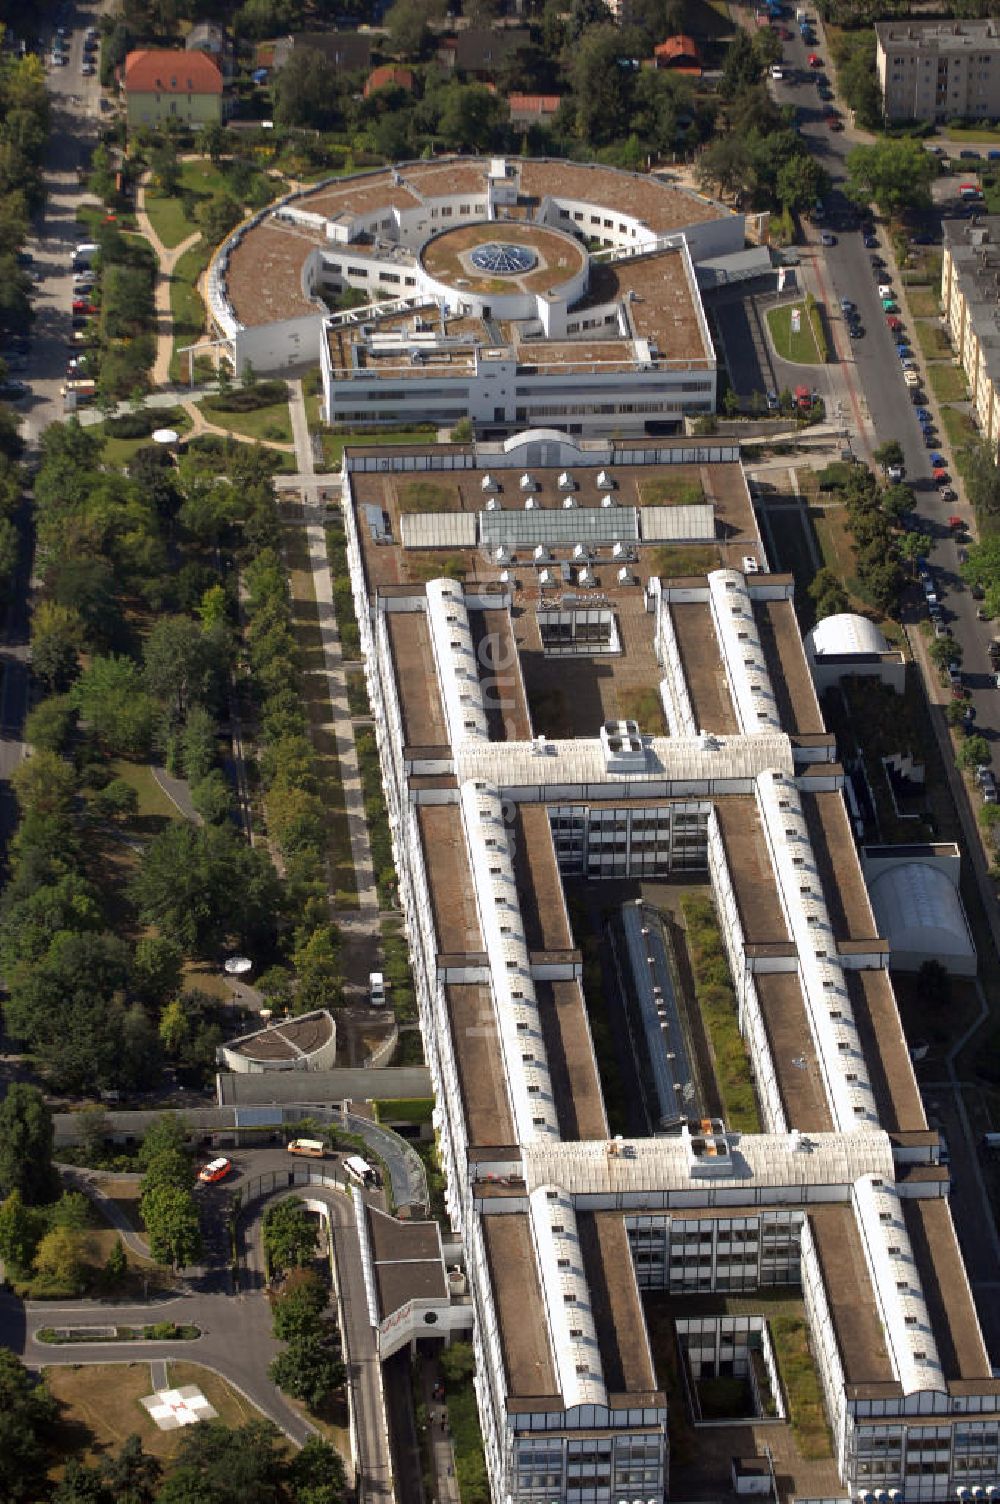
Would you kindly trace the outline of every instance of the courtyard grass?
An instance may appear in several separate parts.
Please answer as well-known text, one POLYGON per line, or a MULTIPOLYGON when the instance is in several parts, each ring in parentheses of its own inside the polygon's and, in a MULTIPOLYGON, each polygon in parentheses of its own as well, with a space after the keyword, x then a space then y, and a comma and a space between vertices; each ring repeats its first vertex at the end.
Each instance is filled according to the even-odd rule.
POLYGON ((958 449, 970 444, 978 437, 978 433, 969 415, 953 407, 942 406, 940 410, 947 441, 953 448, 958 449))
POLYGON ((292 432, 289 408, 287 401, 271 404, 248 412, 230 413, 207 408, 203 403, 197 404, 207 423, 213 426, 259 442, 292 444, 292 432))
POLYGON ((719 567, 720 554, 715 546, 665 545, 657 549, 654 556, 654 570, 660 576, 666 578, 677 578, 701 576, 719 567))
POLYGON ((173 249, 199 228, 186 216, 181 199, 177 196, 164 195, 147 186, 144 199, 145 209, 155 234, 166 249, 173 249))
POLYGON ((803 1457, 808 1460, 822 1460, 832 1457, 830 1437, 816 1365, 809 1346, 807 1326, 804 1318, 776 1315, 770 1318, 769 1324, 779 1372, 787 1399, 791 1428, 803 1457))
POLYGON ((714 1061, 715 1075, 728 1126, 736 1131, 759 1133, 762 1129, 747 1049, 739 1029, 736 999, 716 913, 710 899, 699 893, 685 893, 681 900, 686 942, 691 964, 696 999, 714 1061))
POLYGON ((767 315, 767 325, 772 342, 779 357, 791 363, 806 365, 823 364, 823 356, 815 335, 804 301, 786 305, 770 310, 767 315), (797 308, 800 314, 800 325, 797 331, 792 330, 792 314, 797 308))
POLYGON ((964 374, 960 368, 953 365, 949 362, 931 365, 928 369, 928 377, 930 385, 938 401, 946 403, 968 400, 968 389, 964 374))
MULTIPOLYGON (((387 445, 424 445, 437 443, 437 428, 422 428, 378 431, 335 433, 324 427, 319 427, 325 470, 331 472, 340 469, 344 446, 387 445)), ((307 399, 307 403, 315 401, 318 412, 319 397, 307 399)))

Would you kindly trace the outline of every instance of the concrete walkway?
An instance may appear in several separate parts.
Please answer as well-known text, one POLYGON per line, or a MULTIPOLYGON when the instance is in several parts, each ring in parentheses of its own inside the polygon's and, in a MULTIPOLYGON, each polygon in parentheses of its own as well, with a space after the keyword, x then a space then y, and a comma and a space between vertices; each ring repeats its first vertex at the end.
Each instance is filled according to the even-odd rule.
POLYGON ((146 172, 139 184, 136 197, 136 218, 139 230, 149 241, 157 257, 159 265, 154 288, 157 336, 157 352, 151 375, 152 383, 158 387, 167 386, 170 380, 170 365, 173 348, 173 319, 170 301, 170 287, 173 271, 180 257, 201 239, 200 231, 195 232, 173 248, 165 247, 155 231, 145 207, 145 196, 150 174, 146 172))
POLYGON ((426 1408, 428 1447, 434 1470, 433 1497, 437 1504, 462 1504, 456 1475, 454 1450, 449 1426, 446 1400, 434 1399, 433 1389, 438 1377, 432 1362, 428 1360, 421 1364, 421 1398, 426 1408))
POLYGON ((347 694, 347 683, 333 602, 332 579, 327 552, 322 508, 301 380, 291 381, 290 413, 306 520, 305 531, 317 607, 323 652, 323 673, 326 677, 332 713, 329 727, 335 738, 361 916, 367 921, 365 928, 378 931, 378 904, 358 760, 347 694))

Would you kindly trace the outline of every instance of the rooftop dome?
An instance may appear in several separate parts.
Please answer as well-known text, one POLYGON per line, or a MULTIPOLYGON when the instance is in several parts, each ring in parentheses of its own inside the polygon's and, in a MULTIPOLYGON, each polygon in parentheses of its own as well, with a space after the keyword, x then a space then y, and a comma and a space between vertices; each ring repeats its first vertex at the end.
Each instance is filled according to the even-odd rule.
POLYGON ((892 866, 878 874, 868 887, 879 932, 888 939, 892 958, 902 963, 907 955, 915 959, 933 957, 946 965, 955 959, 974 957, 975 951, 958 893, 944 870, 925 862, 908 862, 892 866))
POLYGON ((856 613, 839 613, 823 619, 807 634, 806 641, 807 652, 814 659, 830 656, 883 654, 889 651, 889 644, 878 627, 868 619, 856 613))

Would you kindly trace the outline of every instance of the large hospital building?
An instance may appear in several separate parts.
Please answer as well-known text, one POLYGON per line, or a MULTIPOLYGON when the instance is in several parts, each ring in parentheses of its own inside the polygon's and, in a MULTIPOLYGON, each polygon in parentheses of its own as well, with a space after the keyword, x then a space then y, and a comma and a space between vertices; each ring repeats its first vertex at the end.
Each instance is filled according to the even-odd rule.
POLYGON ((240 226, 218 251, 207 274, 211 323, 238 374, 248 361, 261 373, 321 363, 324 418, 337 426, 428 423, 449 427, 467 416, 486 435, 539 425, 582 434, 660 433, 680 428, 683 417, 715 411, 718 365, 698 288, 728 276, 727 263, 745 261, 745 217, 675 184, 608 168, 541 159, 478 158, 409 163, 329 183, 282 199, 240 226))
MULTIPOLYGON (((343 479, 349 559, 430 1070, 451 1221, 464 1244, 474 1321, 476 1389, 495 1504, 587 1504, 729 1497, 734 1484, 771 1487, 798 1501, 938 1501, 998 1496, 1000 1402, 953 1225, 938 1133, 929 1130, 889 976, 890 942, 880 933, 843 798, 844 779, 796 622, 792 579, 770 569, 736 448, 652 438, 597 440, 539 428, 478 445, 347 448, 343 479), (760 1124, 733 1128, 705 1040, 669 895, 699 884, 715 903, 760 1124), (582 935, 588 931, 608 944, 605 985, 625 998, 655 1120, 647 1136, 619 1137, 610 1131, 583 990, 582 935), (814 1453, 796 1451, 778 1339, 785 1300, 800 1315, 830 1436, 814 1453), (739 1418, 725 1434, 708 1422, 727 1379, 738 1393, 739 1418), (722 1436, 738 1435, 742 1459, 726 1456, 722 1436)), ((552 205, 553 258, 562 254, 558 215, 585 197, 575 189, 552 205)), ((414 211, 406 183, 394 189, 394 212, 414 211)))

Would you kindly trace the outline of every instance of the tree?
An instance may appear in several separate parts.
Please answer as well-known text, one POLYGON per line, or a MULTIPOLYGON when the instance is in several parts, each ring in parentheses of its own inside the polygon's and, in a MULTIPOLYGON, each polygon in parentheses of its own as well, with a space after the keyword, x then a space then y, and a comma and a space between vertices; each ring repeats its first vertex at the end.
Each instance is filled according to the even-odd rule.
POLYGON ((191 1193, 171 1184, 161 1184, 151 1188, 141 1199, 141 1209, 153 1259, 178 1269, 196 1263, 202 1252, 202 1241, 197 1206, 191 1193))
POLYGON ((272 1361, 268 1369, 268 1377, 286 1393, 301 1400, 311 1409, 318 1410, 332 1393, 343 1386, 346 1375, 345 1366, 331 1346, 320 1335, 313 1335, 289 1346, 272 1361))
POLYGON ((147 687, 154 698, 163 704, 171 718, 179 722, 183 721, 190 703, 206 704, 218 694, 220 673, 227 665, 226 658, 220 663, 216 653, 219 645, 190 617, 177 615, 160 618, 151 630, 144 647, 144 672, 147 687))
POLYGON ((44 1382, 39 1381, 10 1349, 0 1346, 0 1498, 7 1504, 31 1504, 46 1493, 45 1483, 49 1460, 48 1441, 57 1420, 59 1408, 44 1382))
POLYGON ((328 1303, 329 1293, 324 1281, 314 1269, 296 1268, 288 1273, 273 1306, 273 1333, 277 1339, 292 1343, 315 1331, 328 1303))
POLYGON ((708 188, 714 187, 720 195, 727 195, 739 199, 751 192, 756 182, 752 155, 749 144, 743 137, 733 134, 716 138, 700 153, 695 166, 695 174, 700 184, 708 188))
POLYGON ((268 855, 259 849, 247 847, 232 829, 175 823, 152 840, 144 853, 141 868, 133 883, 133 894, 144 922, 154 923, 187 952, 210 954, 219 949, 228 936, 248 948, 271 943, 281 904, 281 887, 268 855))
POLYGON ((141 1195, 165 1185, 189 1191, 194 1185, 194 1171, 191 1160, 184 1148, 175 1147, 163 1149, 149 1160, 141 1185, 141 1195))
POLYGON ((881 502, 882 510, 897 524, 914 509, 915 500, 912 488, 899 482, 888 486, 883 492, 881 502))
POLYGON ((458 1341, 444 1348, 438 1356, 439 1367, 445 1383, 452 1389, 460 1389, 468 1386, 475 1371, 475 1358, 472 1343, 458 1341))
POLYGON ((148 751, 152 735, 154 706, 144 687, 140 671, 132 661, 124 657, 113 655, 94 658, 73 689, 73 702, 108 755, 139 755, 148 751))
POLYGON ((0 1107, 0 1195, 7 1197, 16 1189, 27 1206, 39 1205, 51 1199, 56 1183, 52 1162, 53 1130, 51 1113, 39 1089, 26 1083, 14 1082, 9 1087, 0 1107))
POLYGON ((45 750, 61 756, 68 749, 76 724, 76 710, 69 695, 50 695, 39 703, 29 714, 26 720, 24 735, 25 741, 36 750, 45 750))
POLYGON ((748 31, 739 26, 726 49, 718 87, 720 95, 725 99, 733 99, 738 95, 759 82, 763 77, 764 63, 748 31))
POLYGON ((329 1442, 317 1436, 312 1436, 292 1458, 288 1471, 292 1495, 297 1504, 342 1504, 347 1490, 347 1481, 343 1459, 329 1442))
POLYGON ((219 768, 212 770, 191 789, 192 803, 197 814, 209 825, 221 825, 228 821, 232 813, 233 804, 230 786, 225 775, 219 768))
POLYGON ((124 779, 119 778, 113 780, 95 793, 93 800, 94 808, 103 818, 114 821, 129 819, 137 814, 139 805, 138 793, 134 786, 124 779))
POLYGON ((181 180, 181 167, 175 145, 167 138, 161 138, 150 157, 150 166, 154 181, 159 192, 166 197, 176 196, 181 180))
POLYGON ((137 1157, 140 1168, 147 1171, 157 1156, 167 1152, 185 1152, 187 1144, 187 1129, 183 1119, 177 1115, 162 1114, 148 1127, 139 1148, 137 1157))
POLYGON ((855 147, 847 156, 847 193, 857 202, 865 204, 873 200, 884 215, 896 215, 908 208, 925 207, 930 201, 930 185, 938 170, 936 161, 919 140, 886 137, 873 144, 855 147))
POLYGON ((897 547, 901 558, 911 565, 915 565, 918 559, 926 557, 934 543, 930 535, 921 533, 907 532, 898 540, 897 547))
POLYGON ((815 606, 817 619, 821 620, 829 616, 840 614, 849 607, 849 598, 843 584, 832 570, 824 567, 817 572, 808 588, 808 592, 815 606))
POLYGON ((290 1197, 273 1205, 265 1215, 263 1225, 264 1247, 272 1270, 281 1271, 306 1265, 315 1257, 318 1233, 316 1223, 299 1197, 290 1197))
POLYGON ((16 767, 9 778, 22 814, 62 814, 68 812, 77 788, 76 774, 71 764, 54 753, 41 749, 16 767))
MULTIPOLYGON (((341 118, 338 95, 331 85, 330 69, 325 56, 316 49, 297 46, 273 78, 274 119, 279 125, 323 130, 335 127, 341 118)), ((386 19, 391 26, 392 11, 386 19)))
POLYGON ((205 707, 196 705, 190 708, 180 739, 180 754, 184 775, 192 785, 199 783, 213 769, 217 756, 217 728, 215 719, 205 707))
POLYGON ((799 152, 785 159, 778 171, 776 183, 777 197, 784 208, 792 212, 800 212, 808 208, 829 191, 829 175, 812 155, 799 152))
POLYGON ((903 466, 905 458, 902 447, 898 440, 892 439, 884 443, 873 451, 873 459, 885 470, 895 466, 903 466))
POLYGON ((928 646, 928 656, 938 669, 961 663, 963 656, 963 650, 961 644, 951 637, 935 638, 928 646))
POLYGON ((270 1422, 256 1421, 234 1430, 219 1422, 204 1422, 184 1433, 175 1463, 157 1497, 156 1504, 278 1504, 282 1497, 285 1444, 280 1432, 270 1422))
POLYGON ((989 742, 981 735, 969 736, 960 746, 956 756, 957 766, 964 771, 970 771, 978 766, 988 764, 991 759, 991 751, 989 742))
POLYGON ((44 1217, 38 1210, 25 1204, 18 1189, 13 1189, 0 1206, 0 1256, 10 1273, 22 1279, 28 1277, 39 1241, 44 1232, 44 1217))
POLYGON ((80 1234, 68 1228, 56 1226, 44 1235, 39 1244, 35 1254, 34 1269, 36 1279, 43 1288, 69 1295, 79 1294, 82 1282, 82 1267, 80 1234))
POLYGON ((443 99, 437 130, 445 146, 456 151, 486 151, 493 143, 496 131, 505 113, 503 102, 495 94, 480 84, 463 84, 453 83, 441 92, 443 99))
POLYGON ((41 601, 32 616, 31 638, 32 670, 51 690, 61 691, 67 688, 77 675, 79 668, 79 649, 84 635, 82 622, 77 612, 70 608, 51 601, 41 601))
POLYGON ((125 1278, 128 1267, 127 1255, 121 1238, 119 1236, 112 1247, 105 1262, 103 1273, 106 1284, 113 1289, 121 1285, 125 1278))
POLYGON ((51 1504, 116 1504, 98 1468, 89 1466, 72 1457, 67 1464, 64 1474, 51 1497, 51 1504))
POLYGON ((180 947, 173 941, 161 936, 145 936, 138 941, 135 948, 130 983, 131 992, 147 1006, 158 1009, 177 993, 181 985, 183 957, 180 947))
POLYGON ((311 931, 305 941, 297 947, 294 958, 298 980, 295 995, 294 1011, 298 1014, 310 1012, 315 1009, 340 1005, 343 995, 343 983, 339 955, 339 936, 333 925, 323 924, 311 931))
POLYGON ((145 1453, 139 1436, 134 1433, 126 1437, 116 1457, 105 1456, 101 1459, 100 1468, 115 1504, 153 1504, 162 1470, 162 1465, 158 1459, 145 1453))
POLYGON ((220 243, 240 221, 243 216, 242 206, 228 193, 220 193, 200 202, 195 211, 195 218, 201 229, 205 239, 211 246, 220 243))
POLYGON ((623 51, 621 32, 613 25, 601 24, 588 27, 577 42, 570 57, 569 74, 571 84, 575 134, 581 140, 596 146, 609 144, 627 133, 629 122, 631 86, 631 70, 622 67, 619 60, 623 51))
POLYGON ((384 17, 384 23, 388 30, 394 52, 401 56, 415 59, 420 57, 426 49, 429 37, 429 19, 440 14, 443 7, 436 3, 432 4, 425 0, 396 0, 384 17))
POLYGON ((946 968, 937 960, 931 959, 922 963, 917 973, 916 983, 922 1006, 937 1012, 944 1012, 951 1000, 951 982, 946 968))

